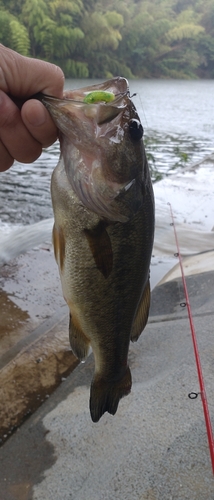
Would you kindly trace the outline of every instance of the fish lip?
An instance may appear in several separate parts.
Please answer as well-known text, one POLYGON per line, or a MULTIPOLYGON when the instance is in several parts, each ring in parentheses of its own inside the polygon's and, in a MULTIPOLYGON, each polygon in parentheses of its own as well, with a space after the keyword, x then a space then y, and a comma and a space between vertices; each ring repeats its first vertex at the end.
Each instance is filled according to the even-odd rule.
POLYGON ((118 142, 123 138, 123 131, 120 125, 120 118, 126 111, 126 109, 130 102, 130 98, 128 81, 122 77, 117 77, 100 84, 84 87, 80 89, 74 90, 68 92, 69 96, 62 99, 51 96, 44 95, 42 101, 45 106, 48 110, 55 124, 59 130, 60 143, 63 136, 78 149, 83 150, 81 135, 83 134, 85 138, 84 145, 84 149, 86 147, 89 156, 93 156, 95 146, 100 152, 104 144, 105 139, 109 141, 118 142), (83 100, 85 96, 94 90, 92 89, 114 91, 115 99, 108 102, 100 101, 90 104, 83 100))
POLYGON ((127 100, 130 96, 128 80, 122 77, 117 77, 102 83, 73 90, 65 91, 64 96, 62 99, 44 94, 41 100, 50 113, 58 128, 60 129, 60 124, 58 121, 58 117, 60 112, 71 116, 76 114, 82 110, 86 116, 94 118, 98 126, 100 126, 107 121, 111 121, 115 117, 122 111, 124 110, 127 104, 127 100), (115 99, 110 102, 105 102, 101 101, 90 104, 83 101, 86 96, 94 90, 99 90, 111 92, 115 95, 115 99))
POLYGON ((42 100, 43 103, 50 113, 58 128, 60 129, 60 125, 58 122, 58 118, 60 111, 66 115, 70 115, 71 116, 77 114, 79 110, 85 112, 86 117, 90 117, 95 119, 97 125, 100 126, 108 121, 110 121, 121 113, 125 108, 127 104, 125 101, 127 93, 119 94, 117 98, 112 102, 99 102, 91 104, 84 103, 83 101, 80 101, 69 98, 60 99, 49 96, 45 96, 42 100))
MULTIPOLYGON (((65 98, 76 100, 78 101, 78 95, 80 98, 81 103, 83 99, 89 93, 95 90, 99 90, 111 92, 116 96, 127 95, 129 92, 129 84, 127 79, 123 77, 118 76, 109 80, 96 84, 84 87, 77 89, 67 91, 66 90, 64 94, 65 98)), ((110 103, 106 103, 107 105, 110 103)))

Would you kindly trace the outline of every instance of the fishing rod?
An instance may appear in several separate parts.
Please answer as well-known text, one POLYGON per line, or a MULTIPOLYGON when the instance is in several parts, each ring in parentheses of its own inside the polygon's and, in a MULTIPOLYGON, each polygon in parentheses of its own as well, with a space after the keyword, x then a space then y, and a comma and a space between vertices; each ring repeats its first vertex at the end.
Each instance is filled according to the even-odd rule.
MULTIPOLYGON (((196 363, 199 382, 200 392, 203 408, 205 421, 208 440, 213 475, 214 473, 214 440, 212 427, 209 410, 205 387, 203 375, 198 346, 196 335, 191 308, 189 300, 189 296, 186 282, 180 249, 178 239, 174 217, 172 208, 171 203, 167 202, 170 208, 171 217, 172 221, 171 225, 173 226, 175 239, 176 242, 177 252, 175 255, 179 259, 179 263, 181 272, 182 280, 185 296, 186 303, 181 303, 187 307, 190 326, 195 357, 196 363)), ((191 399, 197 398, 198 394, 193 392, 188 395, 191 399)))

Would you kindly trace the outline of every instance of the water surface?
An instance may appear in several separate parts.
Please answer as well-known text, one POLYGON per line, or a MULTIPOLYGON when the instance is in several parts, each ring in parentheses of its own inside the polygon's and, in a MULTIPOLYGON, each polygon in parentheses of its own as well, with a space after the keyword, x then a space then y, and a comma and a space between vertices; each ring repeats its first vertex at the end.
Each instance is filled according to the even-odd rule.
MULTIPOLYGON (((186 81, 170 80, 132 80, 130 84, 130 94, 137 94, 133 99, 139 113, 144 128, 146 149, 152 170, 153 181, 158 177, 167 175, 176 170, 199 160, 214 151, 213 141, 214 129, 213 102, 214 84, 213 80, 186 81)), ((32 164, 22 164, 17 162, 9 171, 0 174, 0 228, 4 231, 12 225, 18 225, 29 224, 52 216, 52 211, 50 195, 50 180, 53 169, 57 163, 59 154, 59 144, 56 143, 44 151, 39 159, 32 164)), ((98 80, 66 80, 65 88, 76 88, 98 82, 98 80)))

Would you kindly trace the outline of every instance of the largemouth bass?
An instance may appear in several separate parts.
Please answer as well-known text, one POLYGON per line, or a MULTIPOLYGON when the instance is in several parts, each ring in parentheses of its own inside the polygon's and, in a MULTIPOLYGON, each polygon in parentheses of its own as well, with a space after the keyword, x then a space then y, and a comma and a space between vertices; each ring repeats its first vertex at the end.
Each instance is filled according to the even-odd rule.
POLYGON ((95 362, 95 373, 91 384, 90 401, 90 411, 92 420, 96 423, 105 412, 116 414, 119 400, 131 391, 131 374, 127 362, 130 339, 135 342, 146 325, 149 313, 150 297, 149 271, 154 231, 154 202, 151 181, 142 138, 143 129, 134 105, 131 101, 127 79, 118 77, 104 83, 75 90, 69 91, 63 100, 46 96, 43 101, 59 130, 61 153, 60 160, 52 175, 51 190, 54 215, 53 241, 56 260, 58 264, 64 297, 70 310, 69 334, 72 351, 81 361, 86 359, 91 345, 94 354, 95 362))

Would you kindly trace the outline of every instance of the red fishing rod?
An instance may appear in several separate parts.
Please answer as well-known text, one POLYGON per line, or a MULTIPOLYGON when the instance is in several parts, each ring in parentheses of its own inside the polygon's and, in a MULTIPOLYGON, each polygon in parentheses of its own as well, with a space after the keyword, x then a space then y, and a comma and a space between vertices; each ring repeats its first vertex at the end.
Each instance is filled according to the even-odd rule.
MULTIPOLYGON (((183 285, 188 313, 189 321, 193 344, 196 363, 199 382, 200 392, 203 408, 206 427, 207 434, 210 453, 213 475, 214 473, 214 442, 213 433, 207 399, 202 369, 199 352, 193 318, 190 305, 188 292, 182 261, 176 228, 171 204, 168 203, 170 210, 177 250, 178 253, 175 255, 178 257, 179 261, 183 285)), ((197 393, 190 393, 189 397, 191 398, 191 394, 195 396, 192 397, 197 397, 197 393)))

